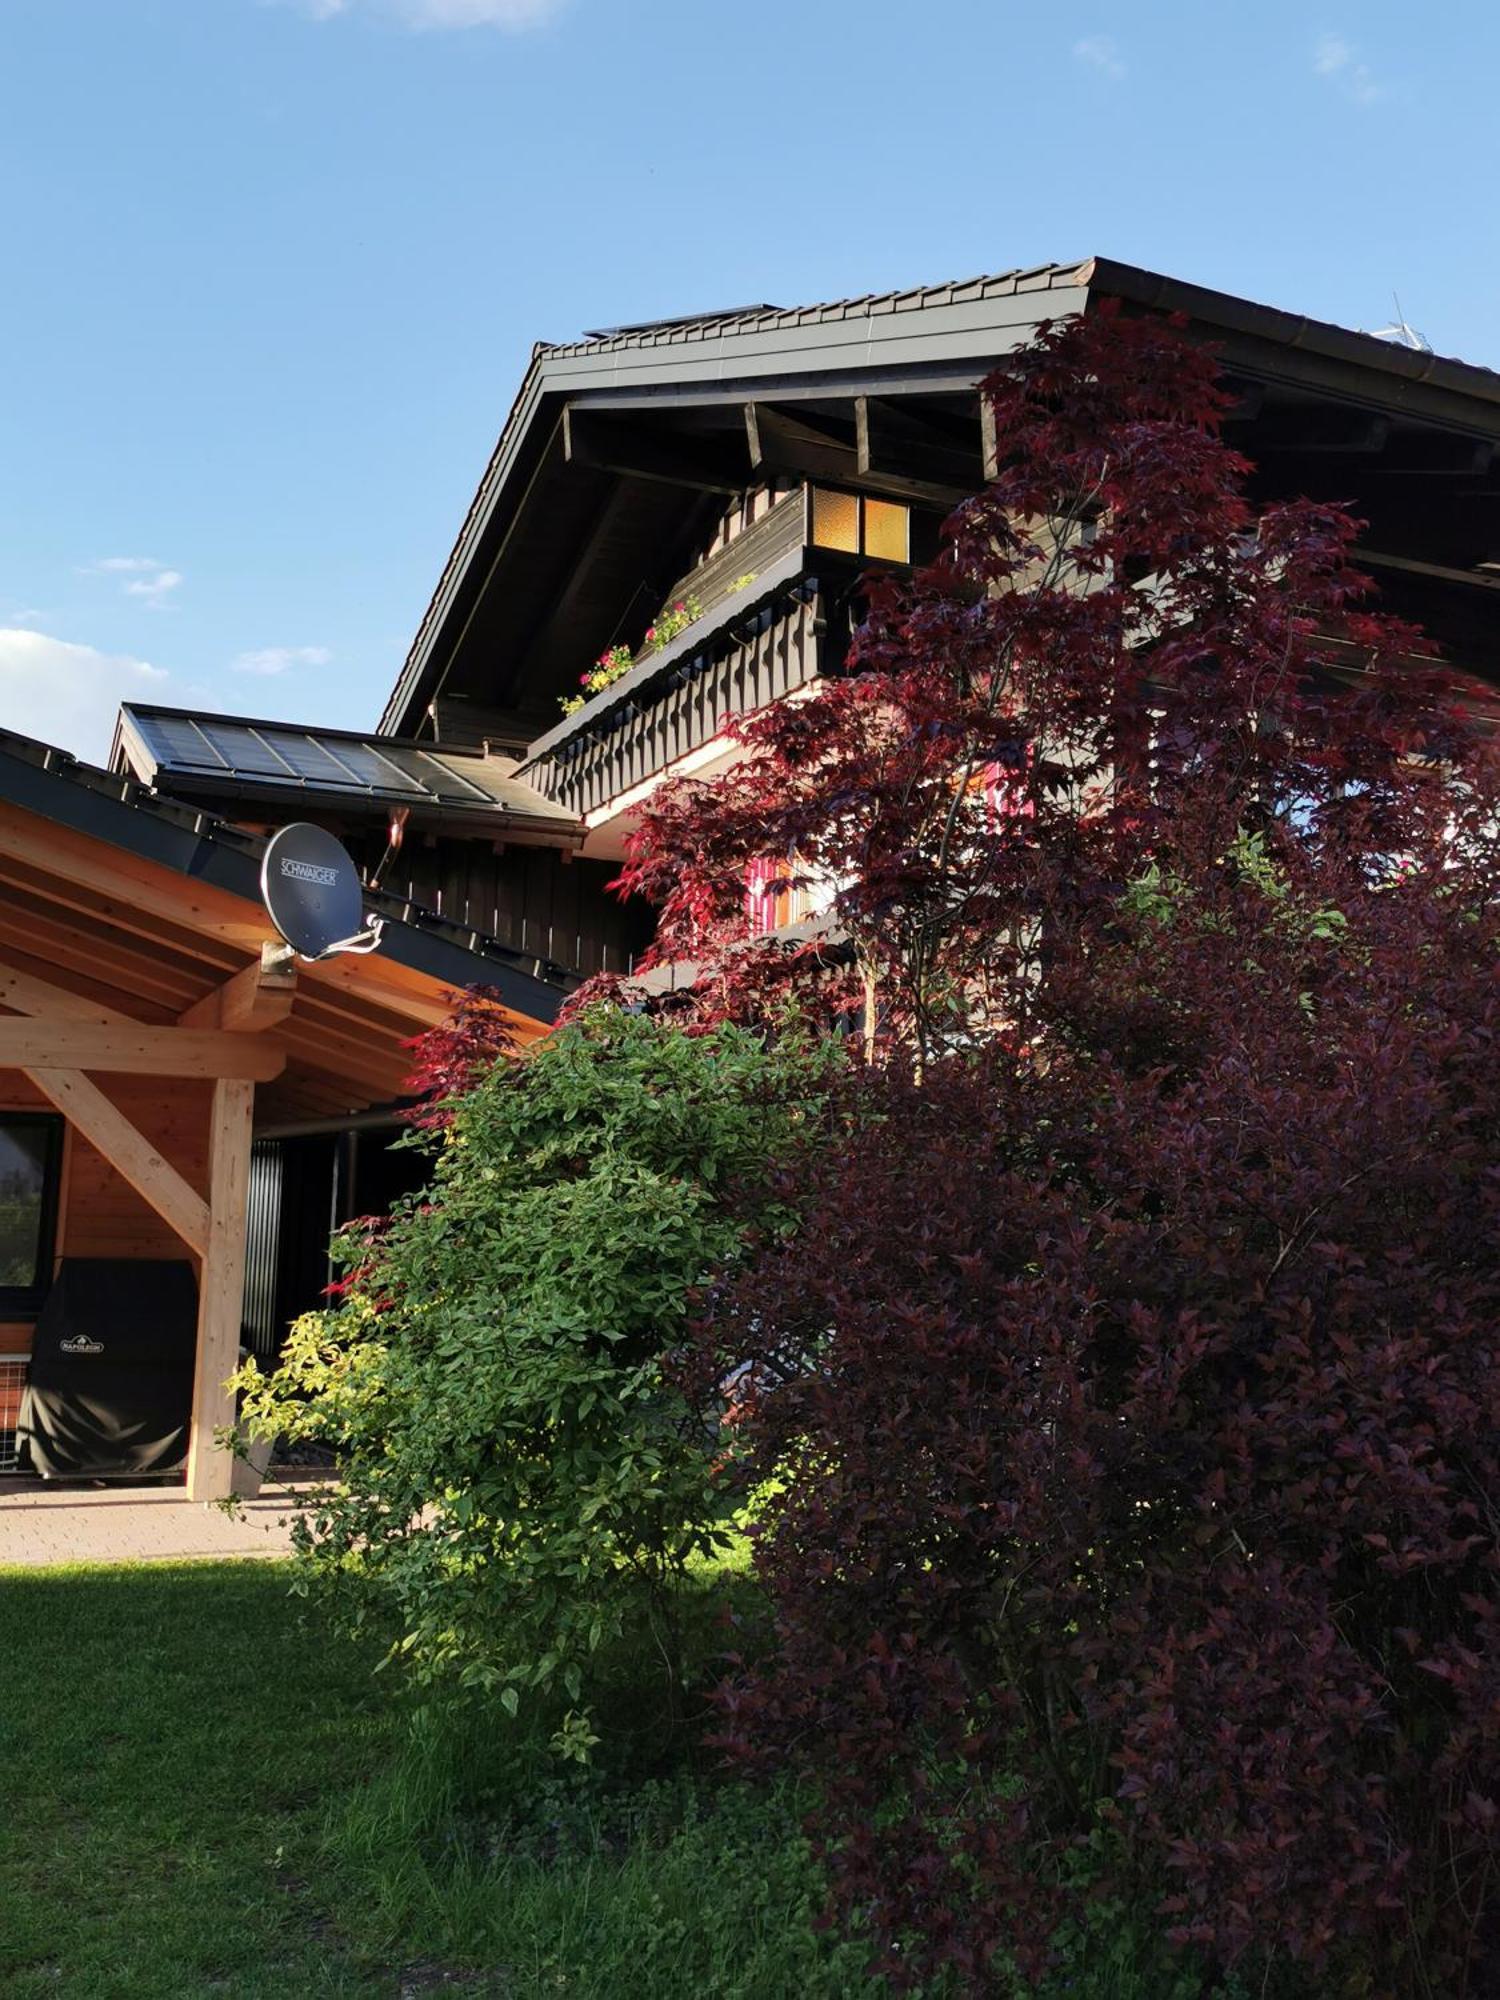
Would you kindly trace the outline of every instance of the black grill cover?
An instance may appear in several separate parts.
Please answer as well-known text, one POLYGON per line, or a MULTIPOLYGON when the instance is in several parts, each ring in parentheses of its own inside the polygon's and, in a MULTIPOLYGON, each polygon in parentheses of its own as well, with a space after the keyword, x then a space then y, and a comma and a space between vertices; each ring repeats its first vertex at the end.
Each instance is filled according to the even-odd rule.
POLYGON ((35 1327, 29 1380, 19 1416, 18 1440, 35 1470, 46 1476, 141 1474, 171 1470, 184 1460, 187 1450, 196 1343, 197 1287, 193 1267, 186 1262, 65 1259, 35 1327))

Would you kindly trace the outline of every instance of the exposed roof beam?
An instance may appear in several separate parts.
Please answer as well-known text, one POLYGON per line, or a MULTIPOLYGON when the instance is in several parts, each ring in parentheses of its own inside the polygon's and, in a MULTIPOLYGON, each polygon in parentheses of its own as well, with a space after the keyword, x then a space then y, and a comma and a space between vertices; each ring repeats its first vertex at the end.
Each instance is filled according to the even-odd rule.
POLYGON ((277 959, 279 947, 269 941, 262 945, 260 957, 179 1015, 178 1026, 242 1033, 254 1033, 280 1024, 290 1012, 297 989, 297 969, 277 959))
POLYGON ((175 1027, 163 1028, 125 1021, 109 1025, 86 1021, 9 1016, 0 1018, 0 1068, 71 1069, 169 1077, 272 1081, 286 1064, 285 1050, 272 1041, 256 1036, 175 1027))
POLYGON ((978 422, 942 424, 876 397, 860 396, 855 399, 857 468, 862 481, 894 477, 927 487, 936 501, 963 499, 978 490, 983 478, 983 454, 978 422))
POLYGON ((1241 445, 1252 458, 1270 453, 1378 455, 1384 451, 1390 438, 1391 426, 1389 418, 1357 408, 1326 407, 1300 412, 1286 411, 1261 418, 1241 445))
POLYGON ((1428 477, 1483 477, 1491 471, 1496 451, 1493 442, 1455 434, 1430 433, 1424 436, 1394 440, 1376 465, 1368 468, 1369 475, 1384 479, 1391 476, 1428 477))
POLYGON ((103 1026, 125 1023, 128 1017, 102 1003, 71 992, 13 966, 0 966, 0 1004, 28 1016, 51 1016, 103 1026))
POLYGON ((848 484, 858 479, 857 449, 836 431, 801 412, 795 415, 766 403, 749 402, 743 406, 750 461, 757 470, 769 473, 784 472, 848 484))
POLYGON ((977 471, 956 486, 942 485, 887 467, 863 469, 856 425, 853 436, 835 419, 757 402, 744 405, 745 424, 752 464, 764 475, 783 474, 845 486, 854 486, 904 500, 946 506, 978 489, 977 471))
POLYGON ((649 425, 594 411, 570 402, 563 412, 564 458, 570 465, 710 492, 736 494, 749 483, 749 469, 744 456, 732 443, 722 447, 717 441, 668 431, 659 422, 649 425))
POLYGON ((1500 589, 1500 575, 1465 569, 1377 551, 1357 545, 1353 558, 1356 566, 1388 569, 1493 592, 1500 589))

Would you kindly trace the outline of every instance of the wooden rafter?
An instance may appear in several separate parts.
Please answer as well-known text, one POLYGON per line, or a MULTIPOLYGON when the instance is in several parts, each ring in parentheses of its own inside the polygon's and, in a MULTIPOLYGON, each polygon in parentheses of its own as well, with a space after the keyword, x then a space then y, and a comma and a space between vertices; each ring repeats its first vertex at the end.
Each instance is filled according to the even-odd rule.
POLYGON ((749 481, 749 469, 743 445, 726 447, 713 439, 665 432, 658 423, 642 423, 618 416, 602 415, 570 403, 563 412, 564 457, 569 464, 728 496, 740 492, 749 481))
POLYGON ((930 489, 933 499, 950 503, 978 491, 984 466, 978 420, 943 422, 934 415, 875 397, 860 396, 855 399, 857 468, 861 479, 900 478, 930 489))
POLYGON ((59 987, 48 981, 12 966, 0 965, 0 1004, 20 1014, 29 1016, 50 1015, 98 1026, 116 1025, 126 1021, 127 1017, 110 1007, 59 987))

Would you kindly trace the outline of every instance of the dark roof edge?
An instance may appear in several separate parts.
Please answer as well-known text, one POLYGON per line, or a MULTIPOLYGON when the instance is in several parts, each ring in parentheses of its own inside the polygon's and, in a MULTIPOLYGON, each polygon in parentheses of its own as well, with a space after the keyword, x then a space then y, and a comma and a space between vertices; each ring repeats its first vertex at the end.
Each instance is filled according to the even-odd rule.
MULTIPOLYGON (((86 764, 64 750, 0 729, 0 800, 260 906, 260 865, 266 843, 211 814, 156 797, 132 779, 86 764)), ((551 1023, 573 983, 564 970, 383 892, 365 890, 366 905, 386 920, 382 951, 395 962, 457 990, 482 982, 496 987, 507 1006, 529 1018, 551 1023)))
POLYGON ((539 383, 549 350, 540 343, 533 350, 528 367, 421 620, 406 657, 376 725, 376 733, 394 733, 398 721, 410 726, 409 709, 419 690, 431 644, 447 612, 452 593, 466 571, 471 545, 477 538, 541 395, 539 383))
POLYGON ((424 754, 485 762, 485 752, 452 748, 441 743, 414 737, 392 737, 374 729, 362 730, 332 727, 292 720, 257 717, 236 713, 141 702, 121 703, 120 714, 165 717, 195 722, 224 723, 246 728, 301 733, 314 737, 410 749, 424 754))
POLYGON ((1226 331, 1250 334, 1284 348, 1304 350, 1491 404, 1500 404, 1500 372, 1453 358, 1408 348, 1363 332, 1252 301, 1101 257, 1092 259, 1080 274, 1091 294, 1111 296, 1154 310, 1180 314, 1226 331))

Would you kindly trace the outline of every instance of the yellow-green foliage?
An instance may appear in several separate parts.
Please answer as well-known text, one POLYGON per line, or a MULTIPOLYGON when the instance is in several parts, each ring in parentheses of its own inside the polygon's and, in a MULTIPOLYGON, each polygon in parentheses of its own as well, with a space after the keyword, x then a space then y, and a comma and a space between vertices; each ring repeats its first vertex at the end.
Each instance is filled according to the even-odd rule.
POLYGON ((598 1009, 489 1074, 464 1099, 433 1149, 433 1182, 360 1257, 343 1305, 299 1321, 276 1375, 244 1371, 245 1415, 253 1428, 331 1444, 340 1456, 344 1484, 319 1503, 301 1538, 310 1573, 341 1582, 354 1620, 375 1601, 401 1628, 397 1652, 419 1676, 492 1693, 512 1715, 533 1692, 561 1708, 558 1750, 585 1757, 590 1747, 585 1688, 591 1662, 643 1585, 659 1613, 664 1654, 671 1655, 670 1590, 692 1561, 725 1545, 729 1527, 713 1476, 714 1436, 688 1407, 672 1376, 695 1288, 733 1265, 749 1228, 791 1230, 796 1217, 776 1209, 769 1169, 797 1145, 815 1142, 820 1088, 839 1055, 830 1044, 788 1033, 773 1042, 731 1026, 697 1038, 612 1009, 598 1009))

